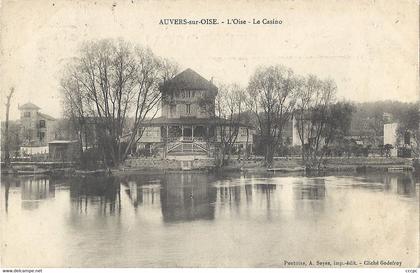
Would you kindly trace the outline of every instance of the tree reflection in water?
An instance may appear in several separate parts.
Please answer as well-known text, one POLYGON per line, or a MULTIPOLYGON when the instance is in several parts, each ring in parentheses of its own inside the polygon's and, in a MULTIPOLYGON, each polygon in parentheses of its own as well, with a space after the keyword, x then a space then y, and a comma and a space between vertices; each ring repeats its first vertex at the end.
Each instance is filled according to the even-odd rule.
POLYGON ((325 208, 325 204, 324 200, 326 196, 325 178, 305 178, 300 180, 295 184, 293 188, 294 194, 294 207, 295 207, 294 211, 296 216, 305 218, 310 217, 315 219, 324 212, 325 208))
POLYGON ((7 179, 4 184, 5 184, 5 211, 6 215, 8 212, 8 203, 9 197, 10 183, 7 179))
POLYGON ((100 214, 107 215, 108 213, 112 215, 116 213, 121 213, 120 183, 113 177, 99 176, 87 176, 89 177, 75 178, 70 184, 70 195, 72 202, 76 207, 80 213, 86 213, 90 204, 99 204, 100 214))
POLYGON ((320 200, 324 199, 326 194, 325 179, 321 178, 315 178, 307 180, 306 179, 301 181, 295 188, 296 193, 296 197, 297 199, 306 200, 320 200))

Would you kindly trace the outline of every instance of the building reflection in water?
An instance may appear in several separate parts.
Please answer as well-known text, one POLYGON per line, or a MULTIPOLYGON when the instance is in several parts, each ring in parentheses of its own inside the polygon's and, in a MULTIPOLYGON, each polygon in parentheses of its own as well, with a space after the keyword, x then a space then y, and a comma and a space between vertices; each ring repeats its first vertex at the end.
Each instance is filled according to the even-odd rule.
POLYGON ((43 177, 31 177, 26 177, 22 180, 20 184, 21 192, 22 208, 27 209, 34 209, 38 208, 40 201, 55 197, 55 185, 51 182, 49 178, 43 177))
POLYGON ((160 198, 163 218, 165 222, 173 222, 199 220, 213 220, 215 211, 214 204, 216 201, 216 189, 209 183, 214 180, 214 176, 209 174, 187 173, 172 173, 164 176, 161 183, 160 198))
POLYGON ((120 184, 114 177, 100 176, 98 177, 94 176, 87 176, 89 177, 75 178, 70 184, 70 196, 72 202, 80 213, 87 213, 90 206, 99 206, 99 212, 103 215, 119 213, 121 212, 120 184))
POLYGON ((389 192, 393 192, 403 196, 410 197, 415 197, 416 193, 415 178, 414 178, 412 173, 404 173, 402 174, 391 174, 384 176, 383 180, 384 182, 384 190, 389 192))
POLYGON ((160 188, 161 188, 160 184, 161 180, 157 179, 158 180, 153 180, 145 183, 143 182, 139 182, 131 180, 124 182, 124 184, 126 187, 125 192, 128 196, 135 209, 137 210, 139 206, 147 205, 148 206, 153 206, 160 203, 160 188))

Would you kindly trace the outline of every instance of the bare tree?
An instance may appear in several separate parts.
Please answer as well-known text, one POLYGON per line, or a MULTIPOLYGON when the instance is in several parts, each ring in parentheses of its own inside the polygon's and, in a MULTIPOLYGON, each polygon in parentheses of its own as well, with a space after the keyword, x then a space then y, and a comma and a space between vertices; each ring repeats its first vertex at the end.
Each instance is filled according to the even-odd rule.
POLYGON ((10 152, 9 129, 9 118, 10 102, 14 92, 14 87, 11 87, 10 90, 9 94, 6 99, 7 101, 5 105, 6 107, 6 111, 5 130, 5 140, 4 145, 5 165, 7 168, 10 164, 10 152))
POLYGON ((296 101, 295 94, 297 90, 299 81, 297 79, 292 70, 280 65, 257 69, 251 78, 248 86, 247 103, 249 108, 256 117, 258 124, 258 130, 265 149, 265 159, 266 165, 270 166, 273 160, 274 152, 283 141, 284 135, 284 130, 287 123, 290 122, 296 101))
POLYGON ((331 135, 327 133, 331 104, 335 102, 336 84, 331 80, 322 81, 313 75, 309 75, 306 79, 301 80, 301 82, 297 98, 297 103, 294 117, 296 122, 295 124, 302 146, 302 158, 308 168, 319 167, 320 159, 323 155, 322 151, 326 140, 325 135, 331 135))
POLYGON ((152 53, 150 49, 145 49, 137 47, 135 51, 136 56, 139 67, 136 76, 137 83, 135 100, 134 105, 134 122, 131 129, 132 133, 125 150, 123 154, 123 159, 127 156, 132 145, 138 142, 143 134, 148 115, 152 118, 155 117, 159 109, 158 107, 161 100, 161 94, 158 88, 160 83, 164 82, 174 77, 178 71, 178 67, 176 64, 169 61, 158 58, 152 53))
POLYGON ((245 106, 244 100, 246 91, 237 84, 232 84, 230 85, 221 85, 215 102, 215 114, 218 119, 217 128, 218 137, 220 138, 222 158, 222 166, 227 165, 232 154, 233 148, 236 142, 241 124, 241 119, 245 106))
POLYGON ((67 67, 61 82, 64 104, 80 129, 94 126, 96 140, 101 151, 105 164, 109 163, 115 166, 119 165, 128 155, 132 147, 140 138, 145 124, 150 116, 154 116, 158 111, 157 107, 160 100, 160 93, 157 88, 160 81, 168 79, 176 68, 171 62, 163 60, 154 55, 150 49, 132 45, 122 40, 102 40, 91 42, 87 42, 82 45, 79 57, 73 59, 67 67), (127 119, 130 115, 135 119, 128 129, 127 119))
POLYGON ((223 166, 227 165, 232 154, 233 148, 236 142, 241 124, 242 113, 245 109, 245 90, 239 84, 219 84, 217 94, 214 98, 214 95, 206 92, 198 101, 199 106, 211 117, 215 118, 216 137, 220 142, 221 165, 223 166))

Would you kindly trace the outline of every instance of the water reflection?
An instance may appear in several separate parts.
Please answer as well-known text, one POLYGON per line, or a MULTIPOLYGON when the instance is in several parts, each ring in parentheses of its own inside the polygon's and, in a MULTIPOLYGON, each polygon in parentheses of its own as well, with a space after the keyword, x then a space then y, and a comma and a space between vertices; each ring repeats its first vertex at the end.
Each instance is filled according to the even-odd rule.
POLYGON ((41 178, 37 179, 33 178, 29 178, 29 179, 21 183, 21 191, 22 207, 25 209, 36 209, 39 205, 39 201, 51 198, 54 198, 55 194, 55 187, 51 183, 49 179, 45 178, 41 178))
POLYGON ((161 195, 161 208, 164 222, 174 222, 200 220, 210 220, 214 219, 214 204, 216 200, 216 189, 208 182, 213 180, 213 176, 205 174, 180 173, 176 174, 165 175, 162 180, 160 193, 161 195))
POLYGON ((321 178, 313 178, 315 179, 303 180, 301 181, 296 185, 295 190, 296 199, 307 200, 319 200, 324 199, 326 194, 325 179, 321 178))
POLYGON ((320 215, 324 213, 325 209, 325 204, 324 200, 326 197, 326 183, 325 178, 311 178, 307 179, 303 179, 297 182, 294 187, 294 210, 296 218, 304 218, 317 219, 320 215))
POLYGON ((36 177, 2 177, 1 194, 2 199, 1 214, 8 213, 2 223, 8 235, 1 243, 7 246, 4 256, 5 265, 21 266, 23 260, 34 266, 113 266, 118 267, 165 266, 282 266, 283 259, 292 259, 298 257, 308 260, 328 257, 335 260, 395 257, 403 261, 404 267, 412 267, 417 260, 418 246, 418 183, 410 173, 389 174, 338 175, 321 177, 289 176, 240 175, 225 176, 184 172, 163 174, 139 174, 120 178, 98 177, 55 179, 36 177), (19 256, 23 243, 27 256, 19 256), (395 225, 398 225, 398 236, 388 236, 395 233, 395 225), (39 252, 39 245, 45 245, 43 252, 39 252), (48 259, 47 250, 54 258, 48 259), (31 228, 23 228, 29 222, 31 228))
POLYGON ((391 174, 383 177, 384 186, 384 190, 388 192, 393 192, 403 196, 410 197, 415 197, 416 193, 416 189, 415 180, 416 180, 411 173, 406 173, 403 175, 391 174))
POLYGON ((125 183, 126 187, 125 192, 128 196, 131 202, 136 210, 139 206, 145 206, 149 205, 153 206, 155 203, 160 201, 160 180, 156 180, 154 181, 149 181, 149 183, 145 184, 134 181, 129 181, 125 183))
POLYGON ((5 212, 8 213, 8 203, 9 197, 10 183, 7 179, 4 184, 5 184, 5 198, 4 196, 5 204, 5 212))
POLYGON ((22 178, 19 179, 15 177, 11 176, 3 176, 2 175, 1 184, 4 188, 4 209, 5 213, 8 213, 9 203, 9 198, 10 190, 15 190, 19 188, 20 190, 21 179, 23 180, 23 176, 22 178))
MULTIPOLYGON (((217 191, 218 199, 222 202, 228 202, 228 203, 232 202, 237 205, 239 205, 241 201, 241 188, 244 186, 236 185, 231 185, 227 182, 226 184, 219 186, 217 191)), ((252 195, 252 191, 246 191, 245 189, 245 194, 248 195, 252 195)))
POLYGON ((27 201, 40 200, 49 198, 53 198, 55 196, 54 185, 50 185, 50 180, 46 178, 34 179, 36 178, 30 178, 26 181, 25 181, 21 184, 22 198, 23 201, 27 201))
POLYGON ((98 176, 100 177, 88 176, 90 177, 77 178, 73 179, 70 184, 70 195, 72 203, 79 212, 87 213, 88 211, 89 205, 94 205, 99 207, 99 211, 101 215, 120 213, 121 211, 120 183, 113 177, 98 176))

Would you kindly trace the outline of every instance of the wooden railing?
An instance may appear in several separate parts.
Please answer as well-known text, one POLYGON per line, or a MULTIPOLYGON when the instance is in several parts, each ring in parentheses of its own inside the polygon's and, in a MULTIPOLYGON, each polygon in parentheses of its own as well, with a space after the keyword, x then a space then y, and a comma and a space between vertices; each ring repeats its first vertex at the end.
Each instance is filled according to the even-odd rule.
POLYGON ((167 153, 177 153, 175 152, 182 153, 208 153, 209 151, 208 146, 207 148, 205 144, 195 143, 194 142, 188 143, 182 142, 179 142, 175 143, 171 143, 167 145, 167 153))
POLYGON ((162 142, 170 143, 173 142, 206 142, 214 140, 212 139, 208 139, 204 137, 200 137, 182 136, 184 137, 180 136, 182 137, 167 137, 169 138, 164 137, 162 138, 162 142))
MULTIPOLYGON (((183 143, 182 143, 176 142, 178 143, 169 143, 167 146, 167 153, 168 153, 175 150, 176 149, 180 147, 183 143)), ((182 147, 181 148, 182 150, 182 147)))

